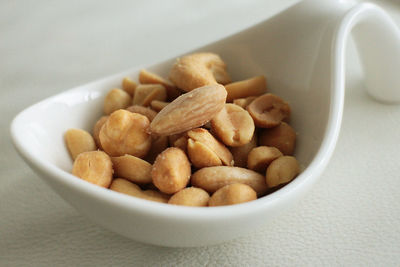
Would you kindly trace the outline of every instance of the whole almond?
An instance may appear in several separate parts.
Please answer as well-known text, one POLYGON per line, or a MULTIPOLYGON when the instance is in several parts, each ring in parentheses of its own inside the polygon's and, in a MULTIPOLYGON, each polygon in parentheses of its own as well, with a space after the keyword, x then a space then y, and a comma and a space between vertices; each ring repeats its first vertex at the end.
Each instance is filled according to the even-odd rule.
POLYGON ((214 84, 197 88, 180 96, 160 111, 153 120, 150 126, 150 130, 153 134, 162 135, 170 135, 180 133, 203 125, 214 117, 224 106, 227 94, 224 86, 218 84, 214 84))

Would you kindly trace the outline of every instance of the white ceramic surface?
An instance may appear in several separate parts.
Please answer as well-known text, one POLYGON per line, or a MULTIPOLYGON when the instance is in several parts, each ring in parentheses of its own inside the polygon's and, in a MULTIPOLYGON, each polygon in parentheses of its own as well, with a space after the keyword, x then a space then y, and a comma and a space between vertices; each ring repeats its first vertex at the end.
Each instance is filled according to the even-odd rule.
MULTIPOLYGON (((392 72, 383 72, 375 68, 372 60, 382 59, 391 48, 391 58, 400 56, 397 30, 384 12, 375 6, 367 4, 352 6, 349 2, 328 1, 323 3, 305 2, 295 6, 266 21, 233 36, 199 49, 219 53, 226 62, 233 79, 238 80, 260 74, 266 75, 270 91, 281 96, 291 104, 293 112, 292 124, 299 134, 296 156, 306 169, 293 182, 272 194, 252 202, 234 206, 210 208, 197 208, 179 207, 151 202, 123 195, 92 185, 69 174, 72 164, 64 145, 63 134, 66 129, 73 127, 89 130, 101 113, 104 94, 110 89, 118 86, 124 76, 137 76, 140 67, 70 90, 45 100, 21 112, 13 121, 11 131, 15 146, 27 163, 62 197, 83 214, 102 226, 127 237, 147 243, 168 246, 196 246, 223 242, 248 233, 274 217, 280 211, 301 197, 320 175, 332 154, 340 128, 344 95, 344 51, 348 36, 354 25, 355 39, 368 77, 366 81, 371 95, 383 101, 399 101, 399 93, 392 90, 399 81, 392 72), (384 39, 379 45, 371 46, 371 30, 384 39)), ((147 68, 166 77, 172 60, 147 68)), ((399 64, 400 60, 392 60, 393 64, 399 64)))

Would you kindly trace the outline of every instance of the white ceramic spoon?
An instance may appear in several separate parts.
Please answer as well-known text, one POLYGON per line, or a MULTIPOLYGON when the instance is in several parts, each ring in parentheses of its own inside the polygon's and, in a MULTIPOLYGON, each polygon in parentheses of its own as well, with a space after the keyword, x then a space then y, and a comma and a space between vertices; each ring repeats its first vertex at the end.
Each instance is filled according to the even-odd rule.
MULTIPOLYGON (((15 146, 25 160, 56 192, 84 215, 100 225, 122 235, 142 242, 166 246, 195 246, 213 244, 233 239, 256 229, 272 219, 277 214, 300 198, 322 173, 332 154, 340 131, 344 97, 345 55, 346 43, 352 31, 365 72, 366 89, 374 98, 387 102, 400 102, 400 81, 396 72, 400 66, 400 34, 393 22, 383 10, 372 4, 355 5, 345 1, 307 1, 296 5, 277 15, 240 33, 206 46, 197 50, 217 52, 225 60, 234 79, 238 80, 261 74, 266 75, 270 91, 279 95, 290 103, 293 111, 292 124, 298 133, 296 156, 306 169, 294 180, 281 189, 267 196, 245 204, 212 208, 190 208, 156 203, 124 195, 92 185, 69 174, 72 164, 64 144, 63 135, 66 130, 73 127, 90 130, 94 122, 100 116, 105 93, 112 88, 118 86, 124 76, 135 76, 140 72, 137 68, 70 90, 45 100, 24 110, 13 121, 11 131, 15 146)), ((157 73, 166 76, 173 61, 170 60, 147 68, 157 73)))

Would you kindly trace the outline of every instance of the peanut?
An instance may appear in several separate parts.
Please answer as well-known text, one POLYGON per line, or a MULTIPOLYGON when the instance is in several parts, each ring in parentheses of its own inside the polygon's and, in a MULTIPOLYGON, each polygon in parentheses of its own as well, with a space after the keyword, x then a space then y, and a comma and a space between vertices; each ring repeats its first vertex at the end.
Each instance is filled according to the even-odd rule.
POLYGON ((92 136, 87 132, 83 130, 79 129, 69 129, 65 134, 65 140, 67 147, 72 159, 75 160, 78 155, 83 152, 92 151, 96 150, 97 148, 94 140, 92 136))
POLYGON ((174 142, 173 146, 179 148, 185 152, 186 154, 187 150, 188 142, 188 138, 185 136, 183 136, 181 137, 174 142))
POLYGON ((169 102, 167 102, 156 100, 152 100, 154 101, 151 101, 150 105, 152 109, 158 112, 162 110, 163 108, 169 104, 169 102))
POLYGON ((208 202, 210 198, 209 194, 207 192, 200 188, 190 187, 188 187, 176 193, 169 199, 168 204, 180 205, 187 206, 207 206, 208 202))
POLYGON ((222 165, 222 163, 218 156, 210 149, 205 145, 201 142, 195 141, 192 139, 188 139, 187 144, 187 149, 190 160, 195 167, 200 168, 214 166, 218 166, 222 165))
POLYGON ((269 187, 275 187, 289 182, 295 178, 300 172, 300 167, 295 157, 289 156, 282 156, 271 162, 267 169, 266 174, 266 182, 269 187))
POLYGON ((243 168, 236 167, 222 166, 216 166, 214 167, 206 167, 201 169, 197 171, 192 175, 191 180, 192 185, 203 189, 210 193, 212 193, 216 191, 220 188, 226 185, 236 183, 241 183, 246 184, 253 188, 257 193, 258 196, 261 196, 265 194, 268 188, 264 176, 254 171, 243 168))
POLYGON ((102 148, 99 136, 101 127, 102 127, 107 120, 109 116, 102 116, 95 124, 92 131, 93 135, 93 137, 98 148, 101 149, 103 149, 102 148))
POLYGON ((138 113, 147 117, 149 120, 151 122, 157 114, 157 112, 156 112, 150 108, 137 105, 133 105, 125 109, 133 113, 138 113))
POLYGON ((132 182, 141 184, 148 183, 152 183, 151 173, 152 165, 149 163, 137 157, 130 155, 126 155, 118 157, 112 157, 111 159, 113 164, 113 168, 115 173, 115 176, 119 177, 124 178, 132 182))
POLYGON ((108 92, 108 93, 105 98, 104 103, 104 112, 107 116, 108 115, 115 111, 119 109, 123 109, 127 108, 130 104, 132 100, 130 95, 126 92, 120 89, 116 88, 108 92))
POLYGON ((257 195, 255 191, 249 186, 245 184, 235 183, 224 186, 216 191, 211 197, 209 201, 209 206, 219 206, 239 204, 257 199, 257 195))
POLYGON ((158 155, 168 147, 168 138, 165 136, 161 136, 157 137, 153 137, 151 147, 146 157, 145 156, 145 160, 151 163, 153 163, 158 155))
POLYGON ((266 84, 266 80, 264 76, 258 76, 245 80, 236 82, 225 85, 228 94, 227 97, 227 102, 232 102, 233 99, 239 98, 243 98, 253 96, 258 96, 264 94, 267 90, 266 84))
POLYGON ((284 155, 293 155, 295 147, 296 137, 296 133, 292 127, 288 124, 282 121, 279 125, 273 128, 263 130, 260 135, 259 140, 260 145, 267 146, 275 147, 279 149, 284 155))
POLYGON ((253 148, 248 155, 247 167, 255 171, 260 172, 265 172, 269 164, 274 160, 283 155, 277 148, 273 147, 263 146, 258 146, 260 147, 253 148))
POLYGON ((180 96, 160 111, 151 123, 150 128, 152 133, 159 135, 170 135, 184 132, 186 131, 203 125, 214 117, 224 106, 226 95, 226 89, 221 85, 211 85, 198 88, 180 96))
POLYGON ((226 70, 226 65, 218 55, 211 53, 197 53, 189 55, 177 59, 172 68, 169 76, 172 82, 179 88, 187 92, 199 87, 207 85, 220 83, 221 84, 226 84, 230 82, 230 78, 226 70))
POLYGON ((101 151, 91 151, 89 152, 84 152, 78 155, 73 164, 72 174, 84 180, 93 184, 108 188, 112 180, 113 171, 112 167, 112 163, 110 157, 105 153, 101 151))
POLYGON ((169 81, 165 79, 160 76, 150 72, 144 69, 142 69, 139 74, 139 79, 140 83, 145 84, 159 84, 163 85, 166 89, 167 95, 169 100, 173 100, 181 94, 181 91, 169 81))
POLYGON ((121 178, 117 178, 115 179, 114 179, 110 187, 111 190, 121 193, 140 198, 148 200, 153 201, 164 203, 167 203, 170 197, 166 195, 161 193, 154 190, 141 190, 141 188, 137 185, 131 182, 121 178))
POLYGON ((242 98, 234 99, 233 102, 233 104, 237 105, 243 108, 244 109, 246 109, 249 104, 258 97, 254 96, 248 96, 250 97, 242 98))
POLYGON ((190 163, 186 155, 182 150, 178 148, 170 147, 165 150, 160 154, 157 157, 153 165, 151 173, 153 183, 161 192, 169 194, 173 194, 186 187, 190 179, 191 171, 190 163))
POLYGON ((137 113, 132 113, 125 110, 117 110, 111 114, 101 129, 99 136, 101 144, 105 152, 111 156, 121 156, 128 154, 138 157, 144 157, 148 152, 151 146, 151 138, 148 132, 149 124, 149 120, 144 116, 137 113))
POLYGON ((211 120, 211 124, 213 132, 227 145, 232 146, 239 146, 249 143, 254 133, 255 129, 254 121, 247 111, 240 107, 236 105, 232 104, 225 104, 224 108, 211 120))
POLYGON ((275 95, 271 94, 265 94, 252 101, 247 107, 248 111, 252 117, 256 126, 264 128, 271 128, 279 125, 281 121, 290 117, 290 106, 283 100, 279 97, 275 95))
POLYGON ((132 80, 128 77, 125 77, 122 82, 122 86, 123 90, 129 94, 132 98, 134 96, 135 90, 137 86, 137 83, 132 80))
POLYGON ((248 155, 251 150, 257 146, 257 136, 256 132, 255 132, 250 142, 244 145, 237 147, 231 147, 230 150, 233 156, 234 162, 234 166, 239 167, 247 167, 247 165, 248 155))
POLYGON ((149 106, 151 102, 151 101, 156 100, 165 101, 167 97, 167 95, 166 90, 164 86, 160 84, 141 84, 136 87, 134 96, 132 104, 134 105, 149 106))

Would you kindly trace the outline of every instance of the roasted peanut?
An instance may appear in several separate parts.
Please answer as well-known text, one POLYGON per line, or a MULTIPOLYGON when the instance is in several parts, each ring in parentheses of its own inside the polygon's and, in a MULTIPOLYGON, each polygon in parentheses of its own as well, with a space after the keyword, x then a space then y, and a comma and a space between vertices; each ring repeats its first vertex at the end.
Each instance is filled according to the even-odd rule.
POLYGON ((220 142, 212 135, 205 129, 201 128, 197 128, 191 130, 187 132, 188 141, 187 146, 189 157, 193 165, 198 168, 213 166, 223 165, 232 166, 234 162, 233 161, 233 157, 229 150, 220 142))
POLYGON ((174 85, 169 81, 159 76, 144 69, 140 71, 139 75, 139 79, 140 83, 145 84, 159 84, 163 85, 166 89, 168 98, 171 101, 177 97, 181 94, 181 91, 174 85))
POLYGON ((110 187, 111 190, 121 193, 140 198, 148 200, 153 201, 164 203, 167 203, 169 199, 169 196, 154 190, 141 190, 141 188, 137 185, 127 180, 121 178, 118 178, 114 179, 110 187))
POLYGON ((189 139, 185 136, 183 136, 181 137, 174 142, 173 146, 179 148, 185 152, 187 152, 188 140, 189 139))
POLYGON ((282 156, 271 162, 267 169, 266 174, 266 182, 269 187, 275 187, 289 182, 295 178, 300 172, 300 167, 295 157, 289 156, 282 156))
POLYGON ((258 197, 264 195, 268 188, 264 176, 254 171, 243 168, 236 167, 222 166, 217 166, 213 167, 206 167, 201 169, 197 171, 192 175, 191 180, 192 185, 203 189, 210 193, 212 193, 216 191, 220 188, 226 185, 236 183, 241 183, 246 184, 253 188, 257 193, 258 197))
POLYGON ((244 109, 246 109, 249 104, 258 97, 254 96, 250 96, 250 97, 234 99, 233 102, 233 104, 237 105, 243 108, 244 109))
POLYGON ((112 167, 112 163, 110 157, 105 153, 101 151, 91 151, 89 152, 84 152, 78 155, 73 164, 72 174, 84 180, 93 184, 108 188, 112 180, 113 171, 112 167))
POLYGON ((121 177, 133 182, 142 184, 147 183, 152 183, 151 173, 152 165, 146 161, 134 156, 130 155, 125 155, 118 157, 113 157, 111 158, 113 165, 114 172, 116 177, 121 177))
POLYGON ((204 190, 200 188, 190 187, 186 188, 185 188, 180 191, 176 193, 169 199, 168 204, 180 205, 187 206, 207 206, 208 202, 210 198, 209 194, 204 190))
POLYGON ((211 53, 197 53, 189 55, 177 59, 172 68, 169 76, 172 82, 181 89, 187 92, 199 87, 207 85, 219 83, 222 84, 226 84, 230 82, 230 78, 226 70, 226 65, 218 55, 211 53))
POLYGON ((125 109, 133 113, 138 113, 147 117, 149 120, 151 122, 157 114, 157 112, 156 112, 150 108, 137 105, 133 105, 125 109))
POLYGON ((151 101, 150 105, 152 109, 158 112, 162 110, 163 108, 169 104, 169 102, 167 102, 156 100, 152 100, 154 101, 151 101))
POLYGON ((234 166, 239 167, 243 167, 243 168, 247 167, 247 163, 248 155, 251 150, 257 146, 257 136, 256 132, 255 132, 250 142, 244 145, 237 147, 231 147, 230 150, 233 156, 234 162, 234 166))
POLYGON ((237 183, 226 185, 216 191, 211 197, 209 201, 209 206, 219 206, 239 204, 257 199, 257 195, 255 191, 249 186, 245 184, 237 183))
POLYGON ((235 147, 235 146, 239 146, 249 143, 254 133, 255 129, 254 121, 247 111, 240 107, 236 105, 232 104, 225 104, 224 108, 211 120, 211 124, 213 132, 222 140, 224 144, 235 147))
POLYGON ((107 120, 109 116, 102 116, 95 124, 92 131, 93 135, 93 137, 98 148, 101 149, 102 149, 101 144, 99 137, 101 127, 102 127, 107 120))
POLYGON ((128 154, 138 157, 144 157, 148 152, 151 146, 151 138, 148 132, 149 124, 149 120, 144 116, 137 113, 132 113, 125 110, 117 110, 111 114, 101 129, 99 136, 102 147, 106 153, 112 156, 121 156, 128 154))
POLYGON ((123 109, 127 108, 130 104, 132 100, 131 96, 126 92, 120 89, 116 88, 108 92, 108 93, 105 98, 104 103, 104 112, 107 116, 108 115, 115 111, 119 109, 123 109))
POLYGON ((273 147, 263 146, 258 146, 260 147, 253 148, 248 155, 247 167, 255 171, 260 172, 265 172, 269 164, 274 160, 283 155, 277 148, 273 147))
POLYGON ((279 125, 281 121, 290 117, 290 111, 291 113, 290 106, 286 102, 279 97, 275 95, 271 94, 265 94, 252 101, 253 102, 246 107, 248 111, 254 120, 255 125, 259 127, 266 128, 271 128, 279 125))
POLYGON ((263 130, 260 135, 259 140, 259 144, 265 146, 269 146, 278 148, 284 155, 293 155, 295 148, 296 137, 296 133, 292 127, 288 124, 282 121, 279 125, 273 128, 263 130))
POLYGON ((69 129, 65 134, 65 140, 67 147, 72 159, 75 160, 78 155, 83 152, 92 151, 96 150, 97 148, 94 140, 92 136, 87 132, 83 130, 79 129, 69 129))
POLYGON ((191 173, 190 163, 185 153, 181 149, 173 147, 169 147, 160 154, 157 157, 153 165, 151 173, 153 183, 161 192, 169 194, 173 194, 186 187, 189 181, 191 173))
POLYGON ((226 89, 221 85, 215 84, 217 85, 211 85, 198 88, 180 96, 160 111, 151 123, 150 128, 152 133, 159 135, 170 135, 184 132, 186 131, 203 125, 214 117, 224 106, 226 95, 226 89))
POLYGON ((145 160, 151 163, 153 163, 158 155, 168 147, 168 138, 165 136, 161 136, 157 137, 153 137, 151 147, 146 157, 145 156, 145 160))
POLYGON ((134 96, 135 90, 137 86, 137 83, 132 80, 128 77, 125 77, 122 82, 122 86, 123 90, 129 94, 132 98, 134 96))
POLYGON ((167 98, 166 90, 164 86, 160 84, 141 84, 136 87, 134 96, 132 104, 134 105, 149 106, 151 102, 151 101, 156 100, 165 101, 167 98))
POLYGON ((266 80, 264 76, 257 76, 246 80, 235 82, 225 85, 225 87, 227 91, 227 102, 231 102, 233 99, 240 98, 244 98, 252 96, 258 96, 263 94, 266 93, 267 89, 266 84, 266 80))

